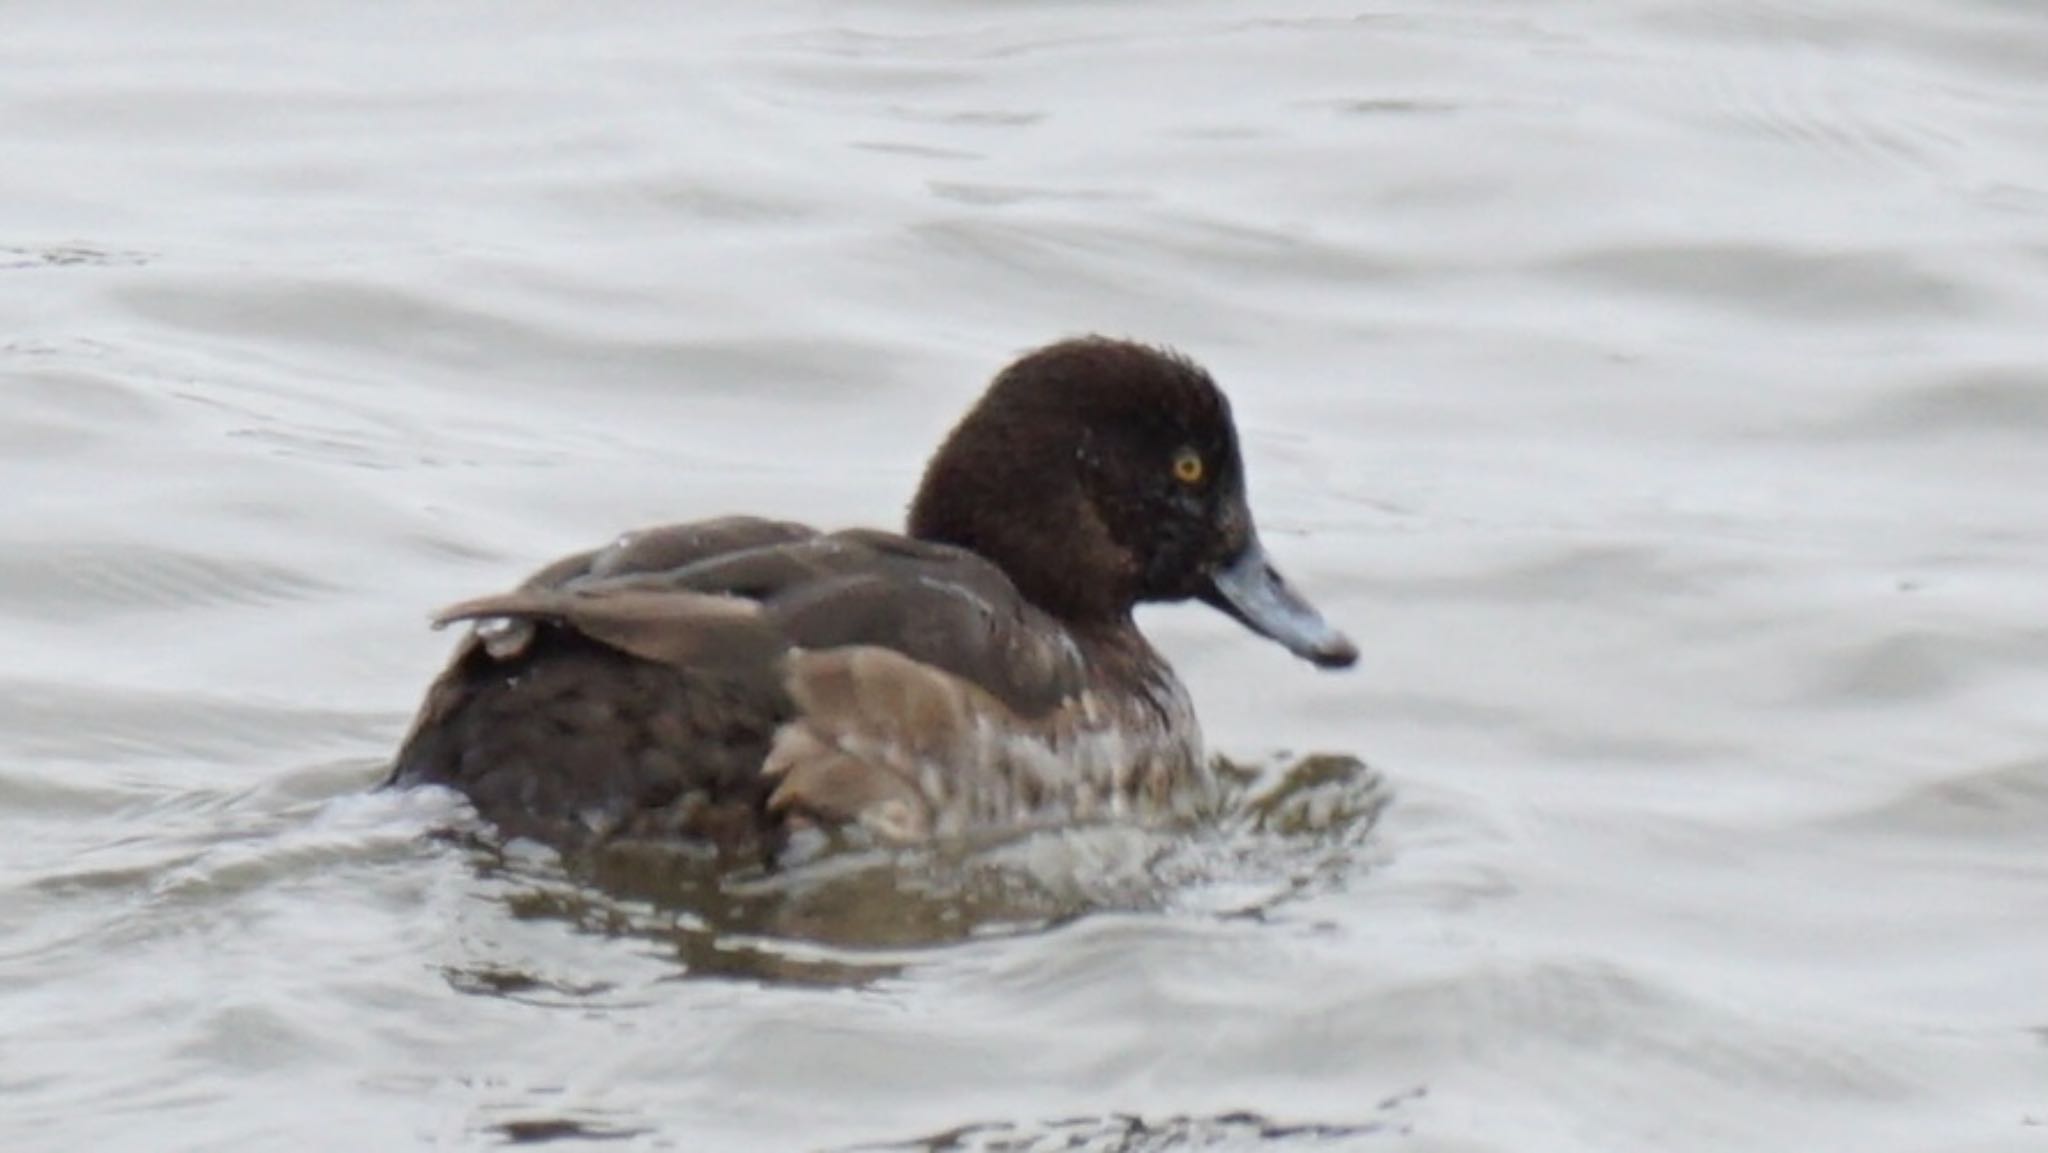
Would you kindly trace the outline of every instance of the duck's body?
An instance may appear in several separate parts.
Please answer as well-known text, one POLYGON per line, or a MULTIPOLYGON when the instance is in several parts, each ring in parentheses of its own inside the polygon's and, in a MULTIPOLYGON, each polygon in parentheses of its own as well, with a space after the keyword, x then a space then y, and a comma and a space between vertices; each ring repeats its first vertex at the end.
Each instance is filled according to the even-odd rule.
POLYGON ((1207 375, 1187 361, 1128 343, 1085 339, 1041 349, 1006 370, 933 459, 904 535, 867 530, 827 533, 785 522, 734 517, 647 530, 550 565, 513 592, 458 604, 440 619, 478 622, 430 693, 393 769, 394 783, 454 785, 505 832, 567 845, 624 838, 674 840, 772 857, 793 825, 856 826, 899 843, 983 828, 1200 808, 1214 791, 1187 691, 1131 620, 1137 601, 1200 596, 1322 665, 1350 664, 1356 652, 1278 581, 1252 532, 1229 410, 1207 375))
POLYGON ((1021 598, 999 569, 966 550, 865 530, 826 534, 786 522, 731 518, 629 533, 606 548, 553 563, 514 592, 453 606, 442 620, 480 620, 432 691, 401 757, 398 781, 454 784, 506 830, 552 841, 684 837, 728 848, 773 847, 767 813, 833 826, 856 821, 894 841, 911 841, 991 827, 1188 806, 1208 791, 1200 737, 1184 686, 1134 627, 1072 632, 1021 598))

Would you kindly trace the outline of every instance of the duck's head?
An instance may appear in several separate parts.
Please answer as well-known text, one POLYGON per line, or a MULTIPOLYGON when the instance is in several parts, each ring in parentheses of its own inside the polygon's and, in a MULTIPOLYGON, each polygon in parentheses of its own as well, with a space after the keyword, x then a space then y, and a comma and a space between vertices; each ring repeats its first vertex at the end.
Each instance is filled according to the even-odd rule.
POLYGON ((1321 668, 1349 667, 1357 658, 1356 648, 1283 580, 1261 545, 1247 499, 1244 469, 1228 401, 1205 369, 1177 353, 1127 341, 1091 337, 1058 342, 1027 354, 1005 369, 953 430, 929 464, 908 518, 911 535, 971 549, 1001 567, 1033 604, 1073 624, 1123 621, 1139 602, 1200 599, 1321 668))

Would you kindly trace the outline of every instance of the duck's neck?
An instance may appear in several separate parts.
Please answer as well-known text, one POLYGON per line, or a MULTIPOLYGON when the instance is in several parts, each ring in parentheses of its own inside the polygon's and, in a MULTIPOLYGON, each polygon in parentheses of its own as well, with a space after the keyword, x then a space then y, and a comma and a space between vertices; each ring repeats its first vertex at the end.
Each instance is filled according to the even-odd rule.
POLYGON ((1070 624, 1066 630, 1078 649, 1091 680, 1097 685, 1133 688, 1170 725, 1192 727, 1193 717, 1186 690, 1172 667, 1127 615, 1116 624, 1070 624))
POLYGON ((1019 507, 1012 513, 996 515, 983 510, 972 516, 958 516, 955 505, 920 502, 912 508, 907 527, 913 538, 968 549, 999 567, 1027 602, 1072 628, 1111 634, 1132 627, 1132 586, 1136 576, 1119 563, 1120 555, 1107 545, 1107 533, 1093 517, 1058 519, 1050 504, 1019 507))

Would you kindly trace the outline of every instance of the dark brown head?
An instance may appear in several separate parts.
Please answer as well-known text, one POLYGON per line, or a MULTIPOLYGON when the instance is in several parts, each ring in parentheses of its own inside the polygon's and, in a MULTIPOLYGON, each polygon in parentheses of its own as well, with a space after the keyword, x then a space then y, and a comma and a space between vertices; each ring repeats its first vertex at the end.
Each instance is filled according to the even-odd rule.
POLYGON ((1287 587, 1265 556, 1247 503, 1244 471, 1228 401, 1206 371, 1182 355, 1132 342, 1093 337, 1060 342, 1029 353, 1005 369, 950 434, 929 465, 908 517, 912 536, 969 548, 1000 566, 1035 605, 1076 624, 1124 622, 1138 602, 1200 598, 1319 666, 1343 667, 1356 661, 1355 648, 1287 587))

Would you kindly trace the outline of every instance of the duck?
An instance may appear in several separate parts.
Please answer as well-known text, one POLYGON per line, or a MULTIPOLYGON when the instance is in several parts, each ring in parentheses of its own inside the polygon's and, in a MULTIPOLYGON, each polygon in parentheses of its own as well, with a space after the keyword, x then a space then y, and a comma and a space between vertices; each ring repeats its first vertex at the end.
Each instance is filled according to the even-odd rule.
POLYGON ((1186 687, 1133 619, 1139 604, 1201 601, 1320 669, 1350 668, 1358 649, 1281 576, 1262 544, 1249 506, 1245 465, 1229 402, 1209 372, 1180 351, 1138 341, 1086 335, 1029 350, 1002 369, 930 457, 900 533, 863 527, 830 531, 782 520, 740 515, 646 528, 546 565, 512 590, 455 603, 434 617, 435 627, 467 626, 445 668, 430 686, 384 782, 391 787, 445 786, 461 793, 499 834, 571 850, 612 844, 671 845, 772 864, 800 832, 901 847, 989 831, 1097 821, 1177 819, 1207 811, 1219 788, 1186 687))

